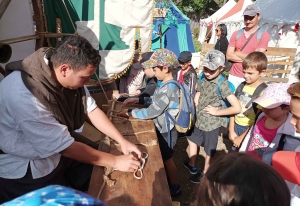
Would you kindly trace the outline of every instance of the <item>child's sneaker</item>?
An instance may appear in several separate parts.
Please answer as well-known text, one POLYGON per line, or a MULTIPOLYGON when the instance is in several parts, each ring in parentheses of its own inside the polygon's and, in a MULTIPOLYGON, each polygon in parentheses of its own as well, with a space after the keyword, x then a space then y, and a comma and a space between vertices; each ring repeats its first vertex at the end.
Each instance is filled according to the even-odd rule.
POLYGON ((182 191, 181 188, 179 184, 175 185, 171 185, 169 186, 171 197, 177 197, 181 195, 182 195, 182 191))
POLYGON ((183 164, 188 170, 190 173, 191 174, 197 174, 197 168, 195 167, 190 166, 188 161, 184 161, 183 164))
POLYGON ((197 174, 193 175, 189 178, 190 182, 197 184, 199 184, 204 174, 202 170, 200 170, 197 174))

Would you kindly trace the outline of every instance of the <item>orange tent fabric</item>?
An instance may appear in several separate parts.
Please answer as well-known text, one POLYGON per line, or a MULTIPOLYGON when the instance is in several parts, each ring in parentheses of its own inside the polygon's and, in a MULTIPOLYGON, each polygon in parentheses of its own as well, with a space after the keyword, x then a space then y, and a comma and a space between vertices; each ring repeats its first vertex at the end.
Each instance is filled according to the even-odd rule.
POLYGON ((228 12, 217 21, 217 22, 221 22, 222 20, 227 18, 237 13, 242 9, 244 4, 244 0, 239 0, 235 6, 228 12))

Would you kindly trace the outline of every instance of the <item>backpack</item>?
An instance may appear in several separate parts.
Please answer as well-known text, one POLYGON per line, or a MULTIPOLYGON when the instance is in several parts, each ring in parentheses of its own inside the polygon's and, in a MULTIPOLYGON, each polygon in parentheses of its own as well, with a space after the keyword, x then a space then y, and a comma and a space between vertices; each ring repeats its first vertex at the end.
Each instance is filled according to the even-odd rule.
MULTIPOLYGON (((217 88, 217 92, 219 97, 222 101, 221 100, 222 105, 222 109, 225 108, 227 108, 231 106, 227 99, 223 99, 222 95, 221 94, 220 87, 221 83, 226 79, 222 74, 221 78, 218 83, 217 88)), ((235 91, 235 87, 231 82, 227 81, 229 87, 233 94, 235 91)), ((199 77, 199 83, 202 84, 202 80, 204 75, 204 73, 202 72, 199 77)), ((231 117, 227 116, 226 115, 227 122, 229 122, 229 118, 231 117)))
POLYGON ((173 122, 175 127, 178 132, 185 133, 190 129, 192 125, 194 120, 195 112, 194 100, 191 94, 189 89, 185 83, 181 84, 175 80, 171 80, 161 86, 161 88, 168 84, 173 84, 179 88, 180 95, 179 96, 179 111, 175 119, 170 115, 168 111, 165 112, 165 116, 167 125, 168 133, 168 144, 170 148, 171 146, 171 142, 170 125, 170 121, 172 121, 173 122))
MULTIPOLYGON (((253 101, 259 97, 262 92, 267 86, 267 84, 265 83, 261 83, 255 90, 253 94, 252 95, 251 100, 246 104, 245 108, 248 109, 251 105, 253 109, 255 113, 256 115, 258 110, 257 107, 257 103, 253 103, 253 101)), ((235 96, 238 98, 241 94, 245 85, 246 85, 246 82, 245 81, 241 83, 237 88, 235 92, 235 96)))
MULTIPOLYGON (((256 38, 259 43, 262 37, 262 35, 264 31, 264 29, 260 28, 259 28, 257 32, 257 34, 256 38)), ((236 41, 239 37, 240 38, 244 31, 244 28, 243 28, 239 30, 237 36, 236 37, 236 41)))

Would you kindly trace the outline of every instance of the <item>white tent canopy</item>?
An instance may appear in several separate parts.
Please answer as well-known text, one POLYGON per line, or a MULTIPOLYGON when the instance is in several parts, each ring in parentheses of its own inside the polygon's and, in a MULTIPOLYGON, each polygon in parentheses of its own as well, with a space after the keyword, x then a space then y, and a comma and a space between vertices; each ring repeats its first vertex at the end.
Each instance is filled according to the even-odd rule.
POLYGON ((220 22, 228 22, 235 21, 235 22, 239 21, 243 21, 243 13, 246 7, 251 4, 254 3, 250 0, 239 0, 239 1, 235 7, 234 7, 220 18, 221 19, 217 21, 220 22), (239 10, 236 12, 237 11, 233 11, 237 9, 235 8, 236 6, 239 10))
POLYGON ((207 28, 211 23, 215 24, 220 17, 221 17, 234 6, 236 5, 236 2, 233 0, 229 0, 228 2, 217 11, 209 17, 205 19, 201 19, 200 22, 200 31, 198 40, 201 42, 203 42, 205 39, 207 28))
POLYGON ((229 39, 233 32, 243 27, 244 26, 243 17, 243 12, 248 5, 252 4, 252 1, 250 0, 239 0, 239 2, 233 7, 217 21, 217 24, 213 25, 212 34, 212 36, 209 43, 213 44, 216 42, 217 38, 215 34, 215 29, 216 25, 221 23, 225 23, 227 27, 227 38, 229 39))
POLYGON ((234 6, 236 5, 236 2, 233 0, 229 0, 228 2, 213 14, 209 17, 205 19, 201 20, 200 19, 200 24, 207 23, 207 24, 211 23, 215 23, 216 22, 234 6))
MULTIPOLYGON (((255 4, 256 4, 260 7, 262 16, 259 23, 260 27, 265 29, 270 35, 270 40, 268 46, 272 47, 298 48, 291 74, 295 74, 299 70, 300 64, 300 30, 295 29, 295 25, 300 23, 300 0, 257 0, 255 4)), ((240 7, 240 11, 232 15, 228 15, 231 11, 230 11, 222 17, 213 25, 212 32, 212 37, 209 43, 215 44, 216 38, 214 31, 215 26, 221 23, 225 23, 227 27, 228 35, 227 37, 229 40, 233 32, 244 27, 244 23, 243 19, 242 14, 246 6, 252 3, 250 0, 239 0, 236 6, 235 6, 230 10, 233 10, 238 4, 243 2, 244 6, 240 7), (228 16, 225 19, 224 16, 228 16)))

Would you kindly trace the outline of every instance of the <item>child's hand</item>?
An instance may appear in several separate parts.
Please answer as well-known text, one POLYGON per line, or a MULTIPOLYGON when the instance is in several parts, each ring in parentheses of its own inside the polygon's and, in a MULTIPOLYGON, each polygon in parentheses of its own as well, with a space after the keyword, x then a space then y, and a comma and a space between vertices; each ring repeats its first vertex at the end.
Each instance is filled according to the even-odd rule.
POLYGON ((139 102, 139 98, 130 98, 126 99, 123 103, 124 105, 129 104, 137 104, 139 102))
POLYGON ((134 93, 134 95, 138 95, 142 93, 141 92, 140 90, 136 90, 134 93))
POLYGON ((206 111, 206 113, 216 116, 217 114, 218 108, 210 106, 209 104, 208 106, 207 106, 202 110, 206 111))
POLYGON ((242 136, 238 136, 236 137, 235 137, 233 141, 233 145, 236 147, 240 147, 241 144, 243 140, 242 136))
POLYGON ((125 109, 120 112, 116 114, 118 115, 116 116, 129 117, 128 113, 128 109, 125 109))
POLYGON ((125 155, 128 154, 132 153, 133 152, 134 152, 140 160, 141 156, 141 152, 136 145, 132 143, 125 139, 123 141, 119 142, 121 146, 122 151, 125 155))
POLYGON ((234 131, 230 132, 229 130, 229 135, 228 136, 231 141, 235 141, 234 140, 237 136, 237 135, 234 131))

